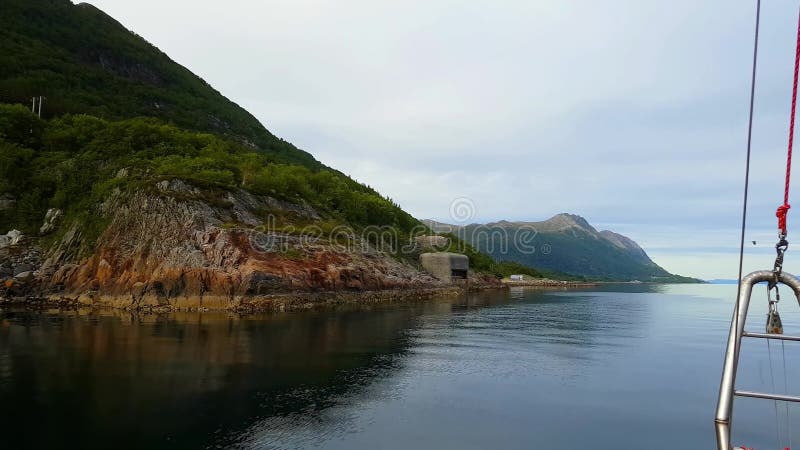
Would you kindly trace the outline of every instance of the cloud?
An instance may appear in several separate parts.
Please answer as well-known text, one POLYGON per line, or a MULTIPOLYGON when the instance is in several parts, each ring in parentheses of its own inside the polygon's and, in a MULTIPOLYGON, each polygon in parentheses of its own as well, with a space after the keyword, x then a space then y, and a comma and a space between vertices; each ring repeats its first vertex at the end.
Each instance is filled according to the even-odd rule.
MULTIPOLYGON (((97 0, 95 4, 150 41, 257 116, 272 132, 313 153, 317 158, 392 197, 415 216, 446 220, 452 199, 468 196, 476 206, 478 220, 541 220, 564 210, 583 215, 593 223, 616 223, 673 271, 696 276, 732 278, 728 253, 736 254, 742 188, 754 12, 753 2, 697 1, 527 1, 495 3, 454 1, 348 2, 302 1, 141 1, 97 0), (687 236, 702 236, 696 244, 686 246, 687 236), (702 242, 726 236, 710 248, 702 242)), ((751 216, 752 234, 773 235, 773 211, 780 202, 795 36, 795 4, 787 0, 764 2, 753 149, 751 216)))

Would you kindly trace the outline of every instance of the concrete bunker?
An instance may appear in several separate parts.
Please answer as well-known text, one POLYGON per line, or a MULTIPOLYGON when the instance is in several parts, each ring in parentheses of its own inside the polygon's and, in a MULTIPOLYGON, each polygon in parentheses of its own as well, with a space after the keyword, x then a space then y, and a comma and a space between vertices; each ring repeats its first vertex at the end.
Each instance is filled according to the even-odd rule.
POLYGON ((439 280, 447 282, 452 282, 459 279, 464 280, 468 277, 469 260, 467 256, 462 254, 446 252, 437 252, 435 253, 424 253, 420 255, 420 262, 423 268, 439 280))

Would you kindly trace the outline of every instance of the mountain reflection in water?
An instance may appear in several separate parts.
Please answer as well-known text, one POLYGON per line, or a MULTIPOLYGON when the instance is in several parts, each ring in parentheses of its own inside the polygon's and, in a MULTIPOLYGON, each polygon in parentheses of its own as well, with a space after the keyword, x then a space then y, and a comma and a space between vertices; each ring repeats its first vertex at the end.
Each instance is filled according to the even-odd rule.
MULTIPOLYGON (((208 447, 279 448, 529 448, 536 443, 551 448, 636 448, 654 432, 663 438, 646 448, 701 448, 713 445, 712 416, 729 313, 729 287, 693 286, 612 285, 578 291, 517 289, 471 294, 463 298, 420 303, 388 304, 289 314, 241 316, 221 313, 134 314, 126 312, 0 310, 0 423, 7 448, 208 447), (663 435, 665 424, 680 432, 663 435)), ((776 436, 758 406, 753 408, 753 425, 741 434, 751 440, 776 436)), ((758 384, 765 359, 764 354, 743 366, 743 381, 758 384)))

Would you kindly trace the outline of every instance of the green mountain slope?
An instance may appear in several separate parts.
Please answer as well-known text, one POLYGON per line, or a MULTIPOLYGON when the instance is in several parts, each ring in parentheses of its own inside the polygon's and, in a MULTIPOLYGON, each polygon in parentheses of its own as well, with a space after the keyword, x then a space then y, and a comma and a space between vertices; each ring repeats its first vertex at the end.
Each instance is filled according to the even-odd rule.
POLYGON ((631 239, 610 231, 598 231, 579 215, 560 214, 541 222, 512 222, 504 221, 486 224, 471 224, 463 227, 424 220, 428 226, 439 232, 450 232, 470 243, 479 250, 488 254, 498 261, 511 261, 529 266, 593 279, 615 281, 692 282, 696 280, 671 274, 653 262, 641 248, 631 239))
POLYGON ((45 96, 43 117, 52 117, 70 113, 88 114, 108 120, 117 120, 141 116, 155 117, 189 130, 210 132, 228 137, 264 152, 276 161, 302 164, 310 168, 320 168, 321 164, 309 154, 274 136, 252 115, 223 96, 201 79, 97 8, 85 3, 74 5, 69 0, 3 0, 0 4, 0 102, 30 104, 33 96, 45 96))
MULTIPOLYGON (((183 179, 201 188, 212 197, 214 192, 242 189, 252 193, 311 207, 322 213, 318 225, 346 224, 357 229, 367 226, 392 226, 401 233, 409 232, 420 223, 388 199, 336 171, 270 162, 262 152, 212 134, 189 131, 149 118, 137 118, 118 121, 106 121, 89 115, 68 115, 44 121, 20 105, 0 104, 0 201, 0 229, 17 228, 34 235, 49 208, 57 208, 65 212, 68 219, 77 219, 85 227, 98 232, 103 225, 95 208, 109 196, 150 190, 161 180, 183 179)), ((291 217, 282 217, 282 223, 272 224, 278 226, 291 225, 297 228, 311 224, 294 222, 291 217)), ((264 218, 276 212, 263 211, 264 218)))
POLYGON ((74 5, 67 0, 3 0, 0 4, 0 230, 17 228, 30 235, 36 234, 49 207, 63 210, 66 225, 76 219, 91 236, 99 235, 104 225, 97 207, 111 195, 146 191, 165 179, 183 179, 205 190, 211 199, 221 191, 241 189, 318 211, 322 216, 310 223, 278 210, 279 226, 321 226, 326 229, 343 224, 357 229, 369 226, 392 226, 403 235, 421 224, 388 198, 315 160, 311 155, 272 135, 251 115, 169 57, 101 11, 88 4, 74 5), (31 96, 46 96, 41 120, 30 112, 31 96))

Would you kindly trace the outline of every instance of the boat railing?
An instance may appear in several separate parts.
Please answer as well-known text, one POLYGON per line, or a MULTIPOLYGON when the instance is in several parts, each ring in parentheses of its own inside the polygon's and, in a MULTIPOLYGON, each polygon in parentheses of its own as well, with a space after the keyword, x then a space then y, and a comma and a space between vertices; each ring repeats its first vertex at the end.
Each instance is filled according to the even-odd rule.
POLYGON ((800 341, 800 336, 790 336, 777 333, 760 333, 745 331, 745 325, 753 287, 759 283, 776 281, 791 288, 800 305, 800 279, 786 272, 777 273, 771 270, 763 270, 750 273, 741 280, 737 302, 733 313, 725 357, 715 421, 718 446, 718 450, 731 450, 731 418, 733 410, 733 401, 736 396, 791 402, 800 402, 800 396, 788 395, 741 390, 736 389, 735 384, 742 338, 751 338, 800 341))

